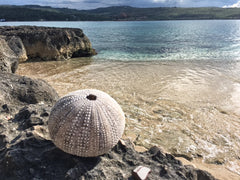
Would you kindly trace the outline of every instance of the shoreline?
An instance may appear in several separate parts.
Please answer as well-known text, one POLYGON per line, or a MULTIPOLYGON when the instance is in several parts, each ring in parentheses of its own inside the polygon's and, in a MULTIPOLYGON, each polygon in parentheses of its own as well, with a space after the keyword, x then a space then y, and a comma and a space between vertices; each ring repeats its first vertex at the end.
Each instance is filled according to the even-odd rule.
POLYGON ((224 166, 223 165, 211 164, 205 163, 204 164, 203 159, 199 158, 191 160, 193 161, 188 161, 188 160, 184 158, 177 157, 175 158, 179 160, 185 165, 190 165, 194 166, 194 167, 199 169, 204 170, 210 173, 216 178, 222 180, 230 180, 228 179, 235 180, 239 180, 240 176, 240 175, 235 172, 233 172, 224 166))
MULTIPOLYGON (((143 64, 131 64, 107 62, 103 64, 90 61, 80 62, 76 61, 46 62, 48 60, 62 60, 84 55, 89 56, 95 54, 90 42, 80 29, 74 29, 42 28, 22 26, 13 28, 9 31, 8 27, 0 27, 7 31, 1 32, 6 36, 2 41, 8 50, 2 52, 3 63, 1 68, 8 67, 1 72, 0 125, 0 163, 0 174, 3 174, 3 179, 11 178, 46 179, 52 177, 61 179, 67 177, 74 179, 84 177, 105 177, 109 179, 121 176, 122 178, 131 177, 131 169, 141 165, 149 166, 152 170, 150 177, 158 177, 172 178, 179 177, 211 180, 215 179, 210 173, 190 166, 185 166, 172 155, 163 151, 158 147, 163 147, 173 154, 177 154, 193 159, 197 156, 210 157, 209 162, 216 162, 230 153, 232 158, 236 158, 236 144, 226 143, 230 131, 223 129, 227 126, 214 119, 204 119, 213 115, 227 121, 230 118, 238 118, 223 110, 219 111, 213 104, 225 102, 225 92, 216 92, 224 96, 216 99, 211 94, 214 89, 219 86, 218 82, 211 87, 209 92, 205 92, 205 87, 215 81, 216 76, 212 76, 217 70, 206 69, 202 67, 187 68, 184 63, 180 66, 165 64, 156 65, 151 63, 143 64), (102 90, 114 98, 122 107, 126 117, 127 124, 125 130, 125 136, 134 138, 132 144, 129 140, 121 141, 110 151, 104 155, 92 158, 83 158, 64 153, 53 144, 48 137, 48 119, 53 105, 61 94, 84 88, 90 88, 102 90), (67 33, 73 36, 59 39, 54 32, 67 33), (21 64, 18 68, 18 63, 28 60, 47 60, 43 62, 38 62, 21 64), (137 145, 138 150, 144 151, 143 147, 147 147, 148 151, 138 153, 133 147, 133 143, 137 145), (216 129, 211 129, 214 133, 210 135, 208 127, 214 127, 210 124, 215 124, 216 129), (217 154, 223 150, 229 148, 233 148, 225 154, 217 154), (202 97, 201 103, 194 101, 195 97, 202 97), (213 103, 204 104, 211 96, 213 103), (41 29, 39 37, 34 33, 37 29, 41 29), (39 44, 43 35, 45 36, 44 42, 39 44), (11 57, 4 53, 12 54, 13 50, 15 56, 11 57), (213 136, 215 132, 222 132, 217 136, 213 136), (52 50, 45 46, 44 43, 49 45, 52 50), (76 41, 83 46, 75 45, 76 41), (203 90, 196 93, 196 89, 203 90), (51 35, 51 44, 48 43, 51 35), (68 158, 68 163, 63 163, 68 158), (17 71, 19 75, 13 74, 17 71), (187 96, 184 92, 188 92, 187 96)), ((229 122, 229 129, 239 128, 229 122)), ((221 79, 221 83, 225 84, 228 79, 221 79)), ((63 129, 63 135, 70 131, 63 129)), ((231 89, 227 89, 226 93, 231 93, 231 89)), ((73 133, 68 137, 72 139, 73 133)))
MULTIPOLYGON (((191 160, 187 160, 186 158, 182 157, 174 157, 179 160, 184 164, 182 165, 190 165, 194 167, 199 169, 204 170, 210 173, 216 178, 220 180, 230 180, 228 179, 235 180, 239 180, 240 176, 240 175, 235 172, 232 171, 227 168, 223 165, 221 165, 205 163, 203 159, 201 158, 195 158, 191 160)), ((135 145, 134 148, 137 152, 145 152, 149 150, 144 147, 135 145)), ((163 151, 165 152, 164 149, 163 151)))
MULTIPOLYGON (((185 72, 184 68, 186 64, 182 65, 179 67, 169 64, 163 63, 156 67, 156 62, 152 66, 141 63, 130 63, 130 64, 118 62, 111 63, 113 62, 96 63, 87 61, 89 64, 83 61, 78 64, 76 60, 73 61, 65 62, 57 62, 57 67, 54 71, 50 72, 50 76, 47 75, 48 69, 44 69, 47 67, 51 68, 56 66, 51 62, 35 64, 34 66, 41 67, 40 74, 33 67, 30 63, 25 64, 27 67, 22 68, 20 64, 20 74, 24 75, 24 72, 32 77, 32 75, 36 78, 42 78, 46 80, 62 95, 68 92, 64 91, 72 91, 81 88, 93 88, 100 87, 100 89, 107 91, 102 87, 112 87, 108 89, 108 93, 113 94, 116 99, 121 102, 122 105, 128 105, 123 109, 132 109, 131 111, 127 110, 128 127, 126 128, 127 137, 131 136, 128 132, 132 131, 130 127, 134 128, 138 127, 140 123, 144 122, 146 116, 146 120, 153 117, 143 115, 147 113, 142 110, 150 108, 148 106, 139 108, 141 104, 151 103, 147 99, 136 104, 137 96, 128 92, 124 89, 121 91, 126 94, 121 96, 121 92, 115 90, 115 87, 127 88, 127 85, 123 85, 129 80, 123 81, 130 76, 134 79, 135 73, 138 74, 144 70, 144 77, 148 77, 148 73, 155 73, 165 69, 160 75, 161 78, 165 71, 167 76, 169 72, 175 71, 178 72, 177 68, 184 72, 185 72), (118 76, 122 77, 122 83, 119 84, 119 80, 118 76), (26 73, 26 69, 34 71, 30 72, 26 73), (122 74, 129 74, 126 77, 122 74), (106 83, 99 79, 102 78, 106 83), (112 78, 112 74, 116 74, 112 78), (76 80, 80 78, 80 82, 76 80), (61 88, 64 85, 65 89, 61 88), (127 102, 131 100, 132 98, 132 102, 127 102), (56 77, 55 74, 59 74, 56 77), (77 87, 76 84, 80 84, 77 87)), ((227 178, 224 173, 238 180, 240 176, 227 169, 225 165, 218 165, 205 163, 198 159, 194 159, 189 163, 193 163, 197 167, 210 171, 217 177, 222 178, 227 178), (220 175, 218 171, 224 172, 220 175)), ((176 107, 179 104, 168 104, 172 102, 159 99, 161 107, 165 102, 167 106, 172 106, 172 108, 177 108, 178 114, 180 110, 185 114, 191 114, 186 108, 186 106, 176 107)), ((225 113, 221 113, 220 111, 225 112, 224 109, 212 108, 208 105, 211 111, 209 113, 217 114, 226 118, 230 115, 229 112, 225 113)), ((141 147, 149 147, 137 142, 137 146, 143 151, 146 149, 141 147)), ((138 131, 134 131, 131 141, 135 141, 137 136, 136 135, 138 131)), ((189 69, 202 68, 207 68, 204 66, 200 68, 197 64, 189 69)), ((201 109, 207 104, 203 101, 200 105, 201 109)), ((175 138, 166 134, 166 138, 175 138)), ((134 86, 139 82, 135 80, 134 86)), ((139 138, 142 138, 140 139, 144 140, 144 136, 139 138)), ((170 125, 176 122, 172 121, 170 125)), ((164 147, 163 145, 159 144, 159 146, 164 147)), ((206 110, 203 109, 205 114, 206 110)), ((213 72, 217 70, 215 68, 213 72)), ((169 96, 169 91, 167 91, 167 92, 169 96)), ((176 121, 177 123, 182 121, 176 121)), ((168 149, 167 152, 171 152, 168 149)), ((182 130, 177 130, 178 132, 182 130)), ((147 92, 148 90, 143 91, 147 92)))

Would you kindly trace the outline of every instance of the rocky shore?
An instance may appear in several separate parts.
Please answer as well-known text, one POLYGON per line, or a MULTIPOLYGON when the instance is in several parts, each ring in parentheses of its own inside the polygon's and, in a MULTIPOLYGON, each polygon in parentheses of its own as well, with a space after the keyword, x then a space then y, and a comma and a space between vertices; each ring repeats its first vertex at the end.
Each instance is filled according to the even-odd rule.
MULTIPOLYGON (((186 179, 195 180, 214 180, 215 178, 207 172, 193 167, 184 165, 172 155, 164 152, 158 147, 153 147, 145 152, 138 152, 134 149, 134 145, 128 140, 122 140, 109 152, 101 156, 93 158, 84 158, 71 155, 64 152, 57 148, 50 140, 47 127, 48 119, 51 108, 59 97, 55 90, 45 81, 12 74, 18 66, 14 66, 15 69, 6 70, 2 64, 11 66, 15 60, 14 58, 18 59, 15 64, 18 64, 20 58, 24 59, 24 54, 20 51, 12 51, 4 36, 1 43, 0 56, 5 58, 0 58, 1 67, 0 71, 0 169, 1 179, 6 180, 12 179, 25 180, 31 179, 35 180, 52 179, 133 179, 132 172, 139 165, 147 167, 151 169, 148 179, 177 179, 182 180, 186 179), (8 53, 14 56, 2 56, 8 53)), ((25 47, 26 41, 22 40, 20 36, 15 36, 17 34, 11 33, 19 42, 18 47, 25 47)), ((11 27, 8 32, 14 31, 15 27, 11 27)), ((29 50, 26 48, 27 58, 29 50)), ((11 39, 10 34, 7 38, 11 39)), ((13 43, 12 46, 17 45, 13 43)))
POLYGON ((5 26, 0 26, 0 67, 2 71, 11 72, 15 72, 17 68, 18 62, 23 62, 27 60, 36 61, 61 60, 65 60, 69 59, 73 57, 82 57, 91 56, 96 54, 95 50, 93 49, 90 41, 81 29, 73 28, 58 28, 48 27, 26 26, 17 26, 13 27, 5 26))

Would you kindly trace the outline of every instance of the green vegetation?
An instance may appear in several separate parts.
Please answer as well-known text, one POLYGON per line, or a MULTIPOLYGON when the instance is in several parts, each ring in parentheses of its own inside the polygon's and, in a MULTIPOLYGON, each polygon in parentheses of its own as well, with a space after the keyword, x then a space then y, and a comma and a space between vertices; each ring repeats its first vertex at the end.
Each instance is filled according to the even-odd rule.
POLYGON ((167 8, 163 7, 155 8, 137 8, 126 6, 120 6, 104 8, 100 8, 92 10, 81 10, 62 8, 54 8, 47 6, 26 5, 28 6, 0 6, 0 19, 5 19, 8 21, 113 21, 122 20, 131 21, 140 20, 185 20, 212 19, 240 19, 240 8, 220 8, 214 7, 192 8, 167 8))

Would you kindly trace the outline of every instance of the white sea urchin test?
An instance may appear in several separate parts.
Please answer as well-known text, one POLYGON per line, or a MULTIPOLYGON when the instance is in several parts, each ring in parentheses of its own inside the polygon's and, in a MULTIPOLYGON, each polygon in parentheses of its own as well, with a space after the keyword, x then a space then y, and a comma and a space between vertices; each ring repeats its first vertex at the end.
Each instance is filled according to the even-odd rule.
POLYGON ((100 155, 105 153, 115 146, 121 137, 124 131, 125 123, 125 117, 123 112, 121 108, 117 102, 111 97, 107 94, 101 91, 92 89, 87 89, 83 90, 79 90, 71 93, 63 97, 57 101, 50 114, 48 125, 50 136, 54 144, 61 149, 66 152, 75 155, 85 157, 91 157, 100 155))

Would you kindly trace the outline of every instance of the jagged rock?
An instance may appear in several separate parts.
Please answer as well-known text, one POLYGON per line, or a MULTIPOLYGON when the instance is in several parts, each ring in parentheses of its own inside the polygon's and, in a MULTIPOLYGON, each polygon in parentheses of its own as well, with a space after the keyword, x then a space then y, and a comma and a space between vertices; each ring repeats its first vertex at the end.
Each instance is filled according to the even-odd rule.
POLYGON ((17 106, 27 104, 31 104, 44 103, 51 104, 57 100, 58 96, 55 90, 43 80, 34 80, 26 77, 13 74, 9 73, 0 73, 0 108, 2 105, 4 111, 9 110, 9 105, 13 105, 17 106))
MULTIPOLYGON (((151 179, 162 179, 191 180, 212 180, 216 179, 207 172, 197 169, 192 166, 184 166, 179 160, 175 159, 172 155, 164 153, 157 147, 153 147, 148 151, 141 153, 135 151, 132 143, 128 140, 121 140, 112 150, 101 156, 89 158, 80 157, 65 153, 55 146, 49 139, 49 134, 47 126, 49 113, 52 105, 38 103, 24 106, 15 114, 11 114, 12 118, 6 120, 1 114, 7 115, 7 112, 0 113, 0 172, 2 180, 16 179, 20 180, 35 179, 66 179, 70 180, 83 179, 104 179, 108 180, 117 179, 126 179, 133 180, 132 171, 137 167, 141 165, 150 168, 151 172, 148 177, 151 179)), ((11 105, 6 106, 11 110, 11 105)))
POLYGON ((15 53, 14 52, 9 46, 4 37, 0 36, 0 72, 10 72, 14 73, 17 69, 18 65, 18 59, 15 53))
POLYGON ((20 62, 22 62, 27 60, 27 57, 25 49, 21 40, 19 37, 12 36, 10 37, 0 36, 0 71, 5 72, 10 72, 14 73, 17 69, 19 61, 20 62))
POLYGON ((26 137, 22 135, 22 137, 12 144, 9 144, 10 147, 0 153, 1 160, 0 161, 0 171, 2 179, 41 179, 105 179, 109 180, 116 179, 133 179, 131 172, 136 167, 141 164, 150 167, 152 171, 149 175, 149 179, 171 179, 182 180, 186 179, 193 180, 214 180, 215 178, 205 171, 193 168, 192 166, 185 166, 173 157, 158 150, 154 153, 150 152, 140 153, 136 152, 129 141, 125 141, 126 145, 121 144, 120 142, 110 151, 104 155, 92 158, 84 158, 71 155, 66 153, 55 147, 51 141, 32 136, 26 137))
POLYGON ((49 139, 49 134, 47 130, 47 126, 48 116, 40 116, 46 112, 50 112, 51 106, 44 104, 31 104, 22 108, 16 115, 12 114, 12 118, 7 120, 0 117, 0 172, 2 180, 16 179, 20 180, 35 179, 66 179, 70 180, 83 179, 104 179, 108 180, 117 179, 126 179, 133 180, 132 171, 138 166, 140 165, 151 168, 151 172, 148 177, 150 179, 162 179, 191 180, 213 180, 216 179, 207 172, 197 169, 192 166, 184 166, 179 160, 175 159, 172 155, 163 153, 158 147, 152 147, 149 151, 141 153, 137 152, 129 140, 120 141, 112 150, 101 156, 89 158, 80 157, 65 153, 55 146, 49 139), (36 123, 28 123, 31 121, 35 122, 34 119, 38 119, 36 123))
POLYGON ((11 37, 6 37, 6 40, 9 46, 14 52, 18 58, 18 62, 24 62, 28 59, 26 51, 22 41, 19 37, 13 36, 9 36, 11 37))
MULTIPOLYGON (((94 49, 93 49, 89 40, 85 35, 81 29, 73 28, 58 28, 48 27, 26 26, 15 26, 11 27, 7 26, 2 26, 0 29, 0 35, 7 36, 5 37, 10 37, 14 36, 19 37, 22 41, 27 53, 28 60, 44 60, 42 61, 51 60, 65 60, 74 57, 89 56, 97 54, 94 49)), ((0 52, 2 52, 1 48, 0 52)))

